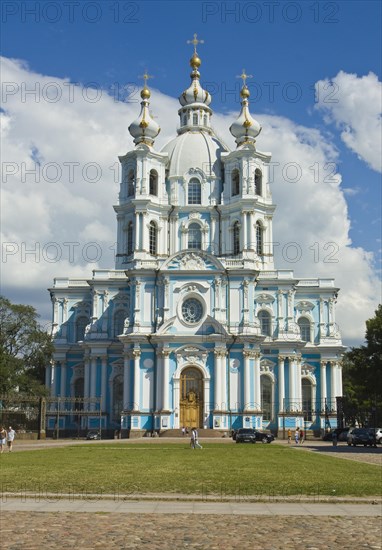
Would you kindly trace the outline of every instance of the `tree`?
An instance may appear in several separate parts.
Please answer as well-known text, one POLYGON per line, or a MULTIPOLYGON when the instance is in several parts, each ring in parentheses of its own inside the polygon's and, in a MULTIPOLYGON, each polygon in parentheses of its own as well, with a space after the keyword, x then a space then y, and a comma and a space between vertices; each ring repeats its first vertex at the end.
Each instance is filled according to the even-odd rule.
POLYGON ((38 322, 38 314, 32 306, 13 304, 4 297, 0 296, 0 393, 4 394, 18 391, 30 395, 44 395, 46 391, 44 383, 45 379, 45 368, 49 363, 52 357, 53 347, 51 336, 45 332, 38 322))
POLYGON ((370 422, 370 413, 377 415, 375 420, 382 421, 382 306, 380 303, 374 317, 366 321, 366 334, 365 336, 366 344, 358 348, 353 348, 345 354, 343 364, 344 386, 344 395, 346 399, 346 405, 348 412, 347 416, 354 422, 355 420, 361 424, 370 422))

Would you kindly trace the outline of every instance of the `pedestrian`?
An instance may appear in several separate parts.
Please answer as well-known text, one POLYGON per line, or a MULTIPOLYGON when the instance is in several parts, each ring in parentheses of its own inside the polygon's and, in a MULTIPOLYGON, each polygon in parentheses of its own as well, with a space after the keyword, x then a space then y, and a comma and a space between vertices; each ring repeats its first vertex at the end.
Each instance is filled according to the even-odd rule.
POLYGON ((299 432, 299 443, 302 444, 303 444, 304 440, 304 432, 302 428, 299 432))
POLYGON ((12 452, 12 448, 14 439, 16 434, 15 433, 15 432, 10 425, 7 434, 7 443, 9 451, 10 452, 12 452))
POLYGON ((198 433, 196 428, 193 428, 194 438, 194 448, 198 447, 198 448, 202 449, 203 447, 199 444, 198 439, 198 433))
POLYGON ((0 454, 2 454, 5 446, 6 446, 6 443, 7 433, 4 427, 2 425, 0 432, 0 454))
POLYGON ((193 449, 195 449, 195 432, 193 428, 191 431, 190 447, 193 449))
POLYGON ((184 425, 181 430, 182 432, 182 436, 185 436, 186 431, 184 425))
POLYGON ((291 429, 288 429, 287 436, 288 440, 288 444, 291 444, 291 440, 292 434, 291 429))
POLYGON ((298 444, 299 442, 299 427, 297 427, 295 433, 295 444, 298 444))
POLYGON ((335 431, 333 431, 332 436, 332 444, 333 446, 337 446, 337 440, 338 442, 337 436, 337 432, 335 431))

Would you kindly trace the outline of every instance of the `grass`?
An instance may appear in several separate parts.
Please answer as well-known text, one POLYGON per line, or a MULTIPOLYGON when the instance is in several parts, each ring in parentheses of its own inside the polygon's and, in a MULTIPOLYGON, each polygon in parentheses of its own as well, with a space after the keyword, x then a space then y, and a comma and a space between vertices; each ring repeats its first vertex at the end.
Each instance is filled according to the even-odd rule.
POLYGON ((382 472, 378 466, 370 465, 293 449, 277 445, 231 445, 215 443, 205 444, 203 450, 191 450, 187 444, 142 444, 77 445, 1 455, 2 490, 14 492, 55 493, 59 494, 76 493, 95 494, 182 493, 202 496, 211 495, 223 496, 228 495, 246 496, 255 495, 310 495, 367 496, 380 494, 382 472))

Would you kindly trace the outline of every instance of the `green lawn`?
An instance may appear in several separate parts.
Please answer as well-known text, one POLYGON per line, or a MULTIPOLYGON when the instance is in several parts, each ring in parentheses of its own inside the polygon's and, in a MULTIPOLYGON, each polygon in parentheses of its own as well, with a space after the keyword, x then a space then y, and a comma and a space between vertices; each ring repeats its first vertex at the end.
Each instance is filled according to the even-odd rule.
POLYGON ((205 443, 203 450, 191 450, 187 444, 117 444, 75 445, 61 448, 1 454, 1 474, 3 491, 31 491, 42 494, 47 492, 66 493, 102 493, 106 494, 165 493, 183 493, 204 496, 213 494, 217 496, 234 495, 241 497, 252 495, 342 495, 364 496, 380 494, 381 485, 381 471, 380 467, 275 445, 231 445, 215 443, 205 443))

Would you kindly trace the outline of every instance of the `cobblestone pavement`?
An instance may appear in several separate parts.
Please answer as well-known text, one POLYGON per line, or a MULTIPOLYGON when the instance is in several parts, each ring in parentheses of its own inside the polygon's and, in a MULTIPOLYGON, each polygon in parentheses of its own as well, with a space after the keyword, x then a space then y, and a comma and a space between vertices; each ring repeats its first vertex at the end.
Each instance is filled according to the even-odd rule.
POLYGON ((381 525, 380 518, 363 517, 315 517, 295 516, 261 517, 261 521, 255 516, 227 516, 213 515, 199 516, 183 514, 158 515, 87 513, 76 514, 70 513, 33 513, 19 512, 16 517, 12 512, 4 512, 2 516, 1 537, 1 546, 3 550, 33 550, 70 549, 85 550, 99 548, 139 550, 175 550, 192 549, 213 550, 217 549, 260 550, 284 550, 305 549, 314 550, 339 549, 344 550, 381 549, 381 525))

